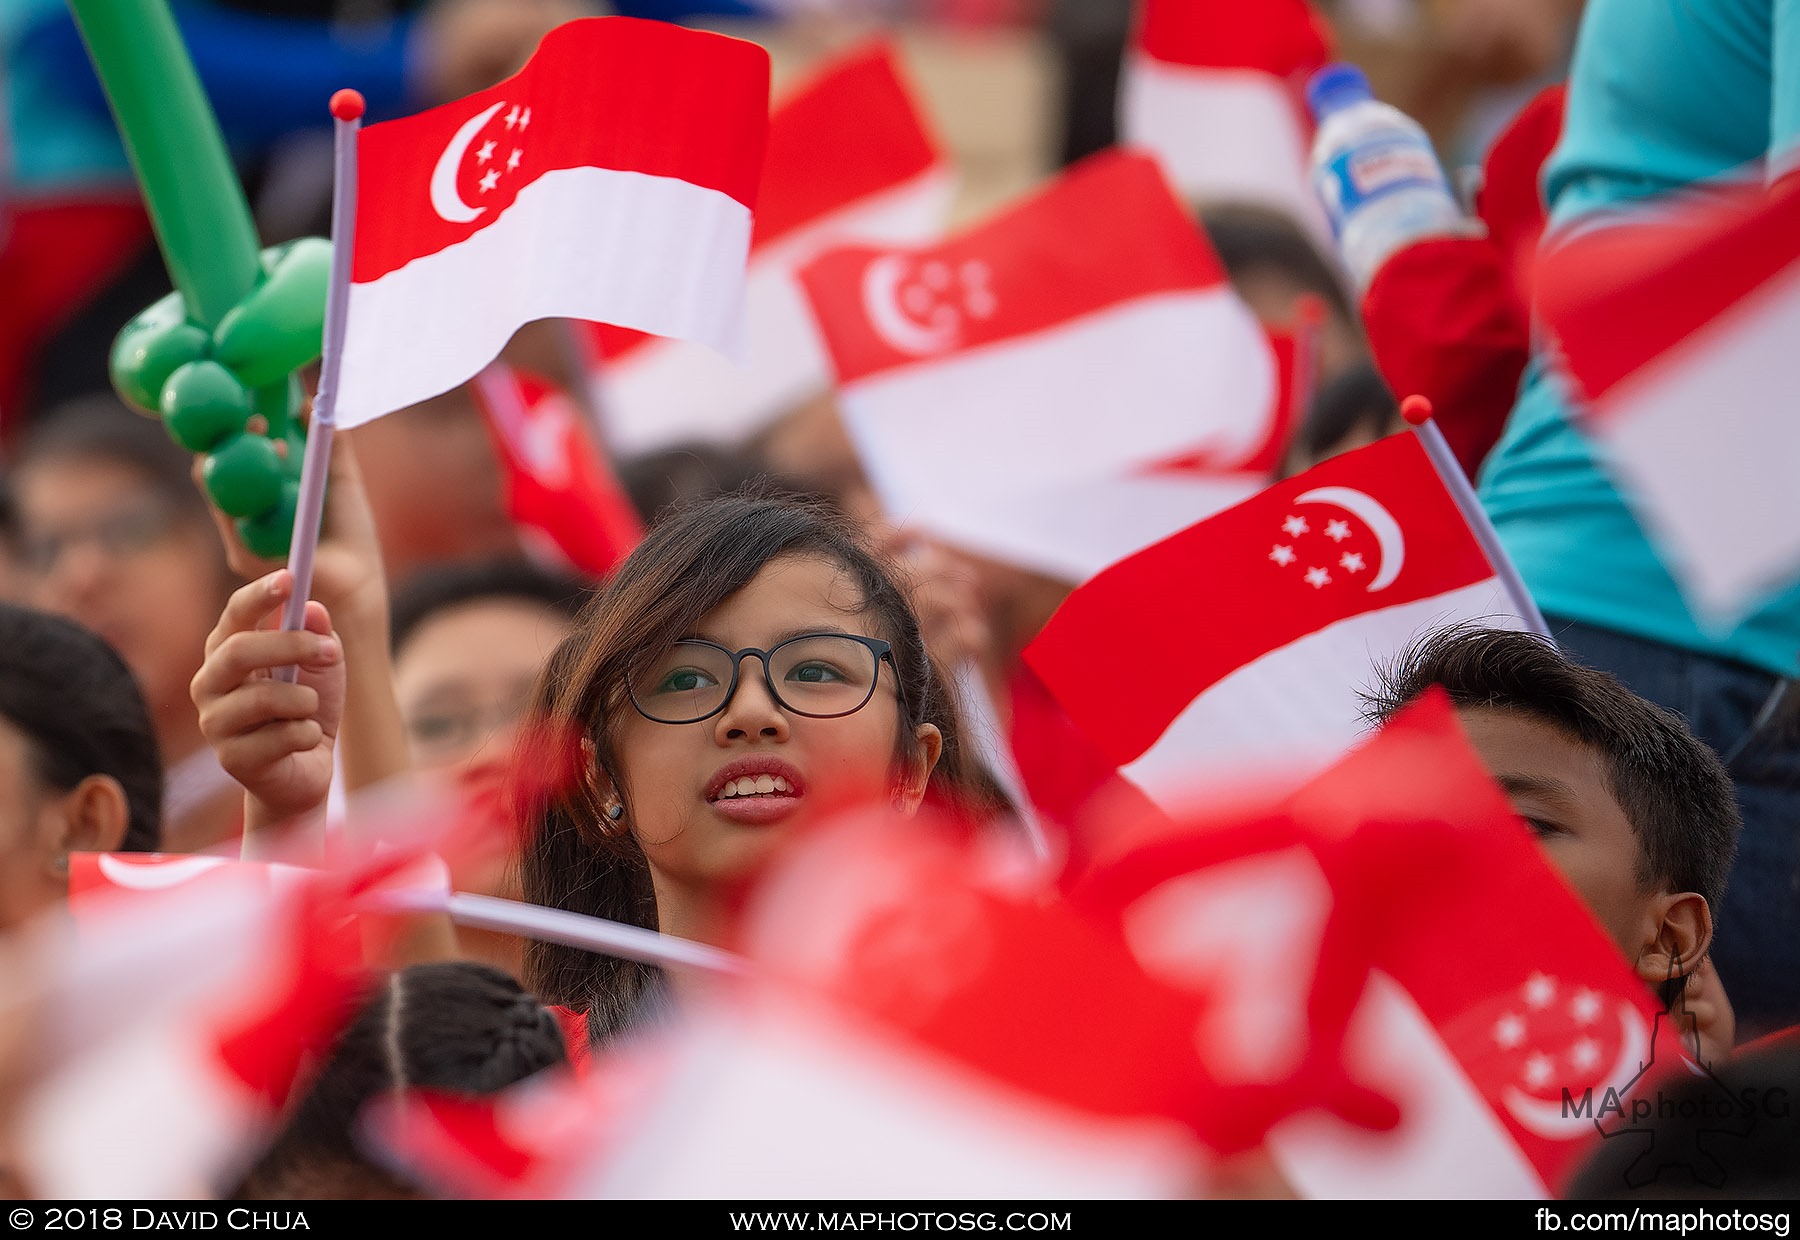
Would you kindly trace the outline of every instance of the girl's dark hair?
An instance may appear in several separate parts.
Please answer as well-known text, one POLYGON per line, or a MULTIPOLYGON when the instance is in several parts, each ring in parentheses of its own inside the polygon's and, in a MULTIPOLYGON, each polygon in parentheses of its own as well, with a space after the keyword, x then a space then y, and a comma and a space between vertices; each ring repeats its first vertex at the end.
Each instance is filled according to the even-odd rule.
POLYGON ((110 775, 125 794, 129 818, 120 851, 155 852, 160 847, 163 768, 156 736, 138 683, 121 657, 105 640, 71 619, 15 604, 0 603, 0 713, 25 737, 34 774, 46 786, 67 793, 92 774, 110 775))
MULTIPOLYGON (((525 733, 557 738, 574 729, 593 746, 592 765, 616 772, 617 723, 632 709, 625 687, 628 669, 692 632, 703 618, 750 582, 769 562, 783 555, 813 555, 842 566, 853 578, 878 635, 890 642, 904 716, 897 738, 896 773, 919 760, 916 725, 931 721, 943 735, 942 753, 927 786, 927 800, 976 820, 999 811, 990 783, 962 742, 960 710, 951 684, 929 655, 899 574, 865 543, 851 519, 817 499, 798 496, 773 484, 756 483, 746 488, 670 509, 585 609, 575 631, 551 656, 537 685, 531 712, 540 727, 525 733)), ((526 793, 516 801, 524 829, 520 874, 526 900, 654 930, 658 921, 647 861, 630 833, 607 835, 597 829, 601 811, 591 780, 573 779, 560 792, 526 793)), ((591 1038, 601 1040, 643 1016, 659 994, 656 968, 556 944, 531 940, 525 950, 525 977, 548 1001, 587 1011, 591 1038)))
POLYGON ((565 1037, 554 1015, 508 973, 483 962, 456 960, 414 964, 380 976, 355 999, 355 1014, 289 1112, 278 1135, 229 1196, 236 1200, 336 1197, 413 1197, 420 1190, 364 1156, 357 1138, 363 1105, 379 1096, 414 1088, 465 1096, 491 1095, 568 1059, 565 1037))

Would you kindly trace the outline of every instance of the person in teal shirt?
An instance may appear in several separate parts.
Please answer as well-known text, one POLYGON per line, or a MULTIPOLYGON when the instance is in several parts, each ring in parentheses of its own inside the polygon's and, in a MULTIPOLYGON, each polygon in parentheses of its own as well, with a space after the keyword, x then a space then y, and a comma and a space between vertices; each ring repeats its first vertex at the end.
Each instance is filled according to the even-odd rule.
MULTIPOLYGON (((1713 958, 1745 1038, 1800 1022, 1800 691, 1800 581, 1763 601, 1726 632, 1707 628, 1694 615, 1589 441, 1570 421, 1575 391, 1541 342, 1534 350, 1504 434, 1481 468, 1478 491, 1493 524, 1564 649, 1575 658, 1613 672, 1640 694, 1678 712, 1728 762, 1746 825, 1718 922, 1713 958)), ((1771 182, 1800 165, 1800 0, 1589 0, 1576 38, 1563 133, 1543 172, 1549 220, 1540 256, 1574 235, 1639 217, 1648 199, 1718 183, 1748 179, 1771 182)), ((1703 433, 1706 410, 1696 409, 1696 433, 1703 433)))

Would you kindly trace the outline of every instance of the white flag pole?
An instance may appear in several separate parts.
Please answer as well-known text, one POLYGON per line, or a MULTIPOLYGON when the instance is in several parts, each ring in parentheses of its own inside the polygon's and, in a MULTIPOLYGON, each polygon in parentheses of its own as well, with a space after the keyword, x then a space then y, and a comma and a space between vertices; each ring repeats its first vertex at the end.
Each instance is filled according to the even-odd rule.
POLYGON ((965 660, 956 667, 956 679, 960 697, 967 714, 966 727, 977 753, 1012 801, 1034 855, 1040 862, 1048 861, 1052 854, 1045 832, 1031 805, 999 722, 999 715, 984 678, 974 660, 965 660))
POLYGON ((1433 408, 1429 398, 1414 393, 1401 401, 1401 414, 1419 439, 1440 478, 1460 509, 1471 531, 1494 568, 1515 608, 1533 633, 1554 641, 1546 621, 1502 544, 1466 475, 1433 418, 1433 408))
POLYGON ((474 893, 413 889, 378 893, 370 901, 384 911, 445 913, 457 924, 492 931, 514 934, 659 966, 696 969, 718 974, 739 974, 747 968, 743 958, 708 945, 631 925, 558 909, 474 893))
MULTIPOLYGON (((319 537, 331 446, 335 425, 335 403, 344 342, 353 246, 357 172, 356 145, 366 101, 358 91, 346 89, 333 94, 329 107, 334 118, 335 164, 332 210, 332 261, 324 315, 320 378, 308 427, 288 562, 295 581, 281 618, 281 630, 297 631, 304 627, 305 608, 311 593, 314 559, 319 537)), ((274 678, 291 683, 298 678, 298 666, 290 665, 275 669, 274 678)))

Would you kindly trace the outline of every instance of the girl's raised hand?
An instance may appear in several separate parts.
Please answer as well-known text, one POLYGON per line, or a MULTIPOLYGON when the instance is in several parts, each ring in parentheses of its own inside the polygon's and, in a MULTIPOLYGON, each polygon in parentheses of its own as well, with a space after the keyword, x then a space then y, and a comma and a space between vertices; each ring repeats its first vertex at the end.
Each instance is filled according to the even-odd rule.
POLYGON ((247 791, 246 832, 324 811, 332 777, 333 751, 344 707, 345 671, 341 645, 324 604, 308 601, 303 631, 279 630, 280 610, 294 587, 293 575, 284 567, 234 591, 205 645, 205 660, 189 685, 202 731, 224 768, 247 791), (300 672, 295 684, 274 678, 275 669, 296 664, 300 672))

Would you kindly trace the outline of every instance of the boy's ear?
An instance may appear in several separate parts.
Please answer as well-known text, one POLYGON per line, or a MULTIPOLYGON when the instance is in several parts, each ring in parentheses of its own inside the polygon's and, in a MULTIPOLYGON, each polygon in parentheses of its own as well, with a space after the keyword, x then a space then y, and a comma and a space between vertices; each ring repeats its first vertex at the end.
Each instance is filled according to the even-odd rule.
POLYGON ((1650 940, 1643 944, 1634 963, 1635 972, 1649 985, 1660 986, 1671 978, 1686 976, 1695 971, 1709 950, 1713 934, 1712 914, 1704 896, 1693 892, 1659 894, 1653 900, 1650 940))

